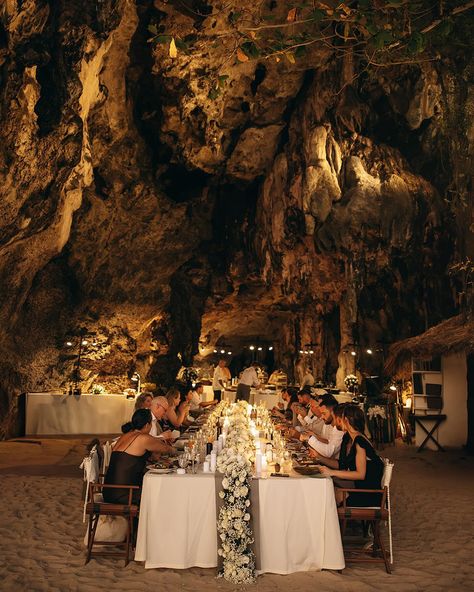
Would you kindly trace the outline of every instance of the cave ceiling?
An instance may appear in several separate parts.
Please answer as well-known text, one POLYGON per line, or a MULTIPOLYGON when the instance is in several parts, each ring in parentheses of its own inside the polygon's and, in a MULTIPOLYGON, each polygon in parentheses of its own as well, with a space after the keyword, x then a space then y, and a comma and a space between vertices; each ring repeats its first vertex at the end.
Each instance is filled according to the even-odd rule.
MULTIPOLYGON (((313 44, 301 59, 237 59, 233 38, 227 34, 232 22, 232 3, 111 0, 103 2, 6 1, 0 13, 0 320, 5 369, 11 389, 46 388, 63 383, 70 360, 61 349, 65 337, 83 330, 93 334, 98 347, 86 357, 86 379, 117 381, 136 367, 157 380, 166 367, 171 374, 203 349, 222 343, 242 345, 254 337, 276 344, 280 362, 294 360, 301 343, 316 343, 320 357, 314 370, 321 372, 345 343, 398 340, 455 313, 457 304, 446 274, 453 259, 472 251, 472 207, 457 212, 446 205, 455 170, 465 170, 465 191, 469 191, 467 168, 472 161, 472 64, 462 56, 361 72, 350 86, 343 83, 341 65, 327 45, 313 44), (453 113, 457 116, 458 159, 450 161, 453 113), (193 52, 179 46, 173 55, 169 39, 193 40, 193 52)), ((254 14, 259 3, 241 0, 238 11, 254 14)), ((285 16, 286 4, 274 2, 275 17, 285 16)))

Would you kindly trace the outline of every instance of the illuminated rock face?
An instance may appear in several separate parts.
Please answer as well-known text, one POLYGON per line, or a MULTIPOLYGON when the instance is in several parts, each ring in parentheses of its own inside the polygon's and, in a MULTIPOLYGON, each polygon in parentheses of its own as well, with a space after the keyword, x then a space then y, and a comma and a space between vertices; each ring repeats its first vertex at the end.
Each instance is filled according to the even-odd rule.
POLYGON ((276 360, 293 372, 300 347, 312 342, 314 353, 311 362, 318 377, 337 374, 339 382, 355 366, 343 351, 351 343, 389 342, 423 329, 454 312, 453 293, 444 274, 458 247, 462 255, 470 252, 472 209, 448 210, 443 198, 456 173, 443 151, 456 133, 466 161, 456 167, 468 167, 473 134, 470 128, 449 129, 453 109, 467 117, 471 94, 467 83, 459 90, 450 66, 384 70, 384 75, 340 92, 338 69, 327 49, 315 49, 298 63, 221 60, 231 52, 225 43, 215 49, 213 42, 226 28, 224 16, 199 18, 168 3, 116 0, 96 3, 31 1, 6 3, 0 27, 0 408, 4 431, 14 431, 14 396, 23 390, 58 388, 68 379, 75 356, 61 346, 70 334, 77 336, 81 328, 93 334, 94 344, 87 347, 81 376, 86 390, 95 381, 121 391, 133 369, 155 382, 170 383, 182 361, 189 365, 200 346, 211 349, 219 339, 239 347, 253 337, 274 342, 276 360), (157 23, 172 36, 194 35, 211 50, 171 57, 168 45, 150 44, 148 27, 157 23), (450 96, 444 98, 441 81, 450 81, 450 96), (211 92, 220 79, 218 94, 211 92))

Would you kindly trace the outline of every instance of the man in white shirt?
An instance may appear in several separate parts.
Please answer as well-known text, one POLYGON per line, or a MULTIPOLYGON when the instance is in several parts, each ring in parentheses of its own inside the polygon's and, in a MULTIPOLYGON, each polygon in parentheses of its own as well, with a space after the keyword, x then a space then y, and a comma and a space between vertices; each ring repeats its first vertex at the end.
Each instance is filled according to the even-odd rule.
POLYGON ((260 386, 260 382, 257 375, 256 368, 259 364, 253 363, 252 365, 244 370, 241 375, 239 383, 237 387, 236 400, 244 400, 248 402, 250 397, 250 391, 252 386, 256 387, 260 386))
POLYGON ((337 459, 339 455, 343 436, 343 432, 337 429, 336 422, 334 414, 334 410, 338 404, 336 399, 331 395, 324 395, 320 400, 320 404, 321 416, 327 426, 330 426, 326 437, 322 436, 314 435, 307 437, 310 434, 302 434, 301 439, 308 439, 308 444, 320 455, 324 457, 337 459))
POLYGON ((215 399, 219 402, 221 399, 222 391, 225 387, 225 383, 229 378, 229 372, 226 366, 226 362, 224 359, 220 359, 214 371, 213 377, 213 381, 212 385, 215 399))
POLYGON ((163 396, 159 396, 154 398, 151 404, 150 410, 152 414, 152 426, 149 435, 167 440, 173 439, 172 432, 169 430, 164 433, 160 421, 164 416, 169 406, 167 398, 163 396))
POLYGON ((192 396, 190 402, 190 410, 194 412, 198 412, 205 407, 213 405, 217 403, 217 400, 202 402, 203 389, 204 391, 202 383, 197 383, 194 388, 192 392, 192 396))

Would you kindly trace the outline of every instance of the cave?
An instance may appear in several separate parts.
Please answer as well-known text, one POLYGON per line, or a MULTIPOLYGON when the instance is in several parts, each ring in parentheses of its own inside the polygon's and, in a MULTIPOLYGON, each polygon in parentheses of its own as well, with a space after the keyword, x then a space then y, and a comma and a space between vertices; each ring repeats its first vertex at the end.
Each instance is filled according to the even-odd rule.
POLYGON ((269 589, 382 590, 390 584, 370 569, 346 571, 346 522, 360 517, 364 555, 381 560, 396 590, 468 590, 474 571, 471 528, 474 439, 474 68, 473 64, 474 2, 466 0, 435 2, 381 1, 181 0, 4 0, 0 6, 0 474, 2 478, 2 590, 68 591, 97 588, 97 579, 112 589, 221 589, 212 570, 238 586, 260 581, 269 589), (102 507, 126 523, 118 545, 126 546, 124 571, 110 557, 88 567, 102 507), (104 495, 111 466, 129 448, 140 466, 127 501, 104 495), (380 502, 346 505, 375 470, 377 485, 361 488, 380 502), (145 527, 154 511, 161 512, 155 537, 142 535, 145 527), (162 536, 169 561, 146 555, 162 536), (175 560, 174 551, 181 544, 203 556, 175 560), (389 548, 381 548, 380 521, 388 524, 389 548), (77 525, 89 515, 85 542, 77 525), (164 504, 160 486, 172 483, 164 504), (135 544, 135 564, 127 565, 135 544), (339 448, 330 449, 336 433, 339 448))
MULTIPOLYGON (((79 10, 77 3, 52 3, 41 0, 27 4, 12 2, 2 11, 0 44, 1 192, 0 384, 1 436, 19 435, 18 394, 33 391, 64 391, 71 382, 71 359, 63 345, 74 336, 93 334, 95 342, 82 353, 81 383, 84 393, 98 383, 111 392, 121 392, 137 370, 145 381, 167 389, 181 368, 215 363, 220 343, 233 348, 230 365, 238 367, 251 340, 272 346, 271 367, 283 367, 291 382, 297 380, 305 343, 317 344, 317 353, 304 360, 319 381, 340 383, 344 374, 358 370, 352 360, 341 362, 344 348, 389 344, 421 332, 462 311, 463 279, 451 270, 460 262, 472 261, 472 68, 464 40, 469 33, 469 19, 458 19, 444 38, 426 39, 425 53, 410 52, 402 59, 369 68, 356 51, 350 59, 338 57, 339 48, 316 44, 290 51, 281 33, 277 49, 258 50, 251 35, 224 64, 241 14, 228 5, 219 11, 206 3, 100 2, 79 10), (347 83, 347 67, 356 73, 347 83), (437 61, 423 59, 437 51, 437 61)), ((267 5, 268 22, 285 15, 283 6, 267 5)))

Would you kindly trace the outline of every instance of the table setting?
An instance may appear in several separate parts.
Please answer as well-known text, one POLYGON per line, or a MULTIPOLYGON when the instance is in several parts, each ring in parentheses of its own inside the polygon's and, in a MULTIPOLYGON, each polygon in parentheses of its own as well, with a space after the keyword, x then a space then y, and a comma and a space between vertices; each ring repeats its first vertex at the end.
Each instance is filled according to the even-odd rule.
POLYGON ((345 568, 332 480, 320 474, 314 462, 308 463, 301 443, 287 442, 281 429, 277 429, 267 409, 241 401, 234 403, 223 401, 201 419, 201 425, 181 435, 176 456, 151 466, 144 478, 135 559, 144 562, 146 568, 164 567, 182 569, 193 567, 218 568, 221 576, 234 583, 250 583, 261 573, 292 573, 296 571, 345 568))

